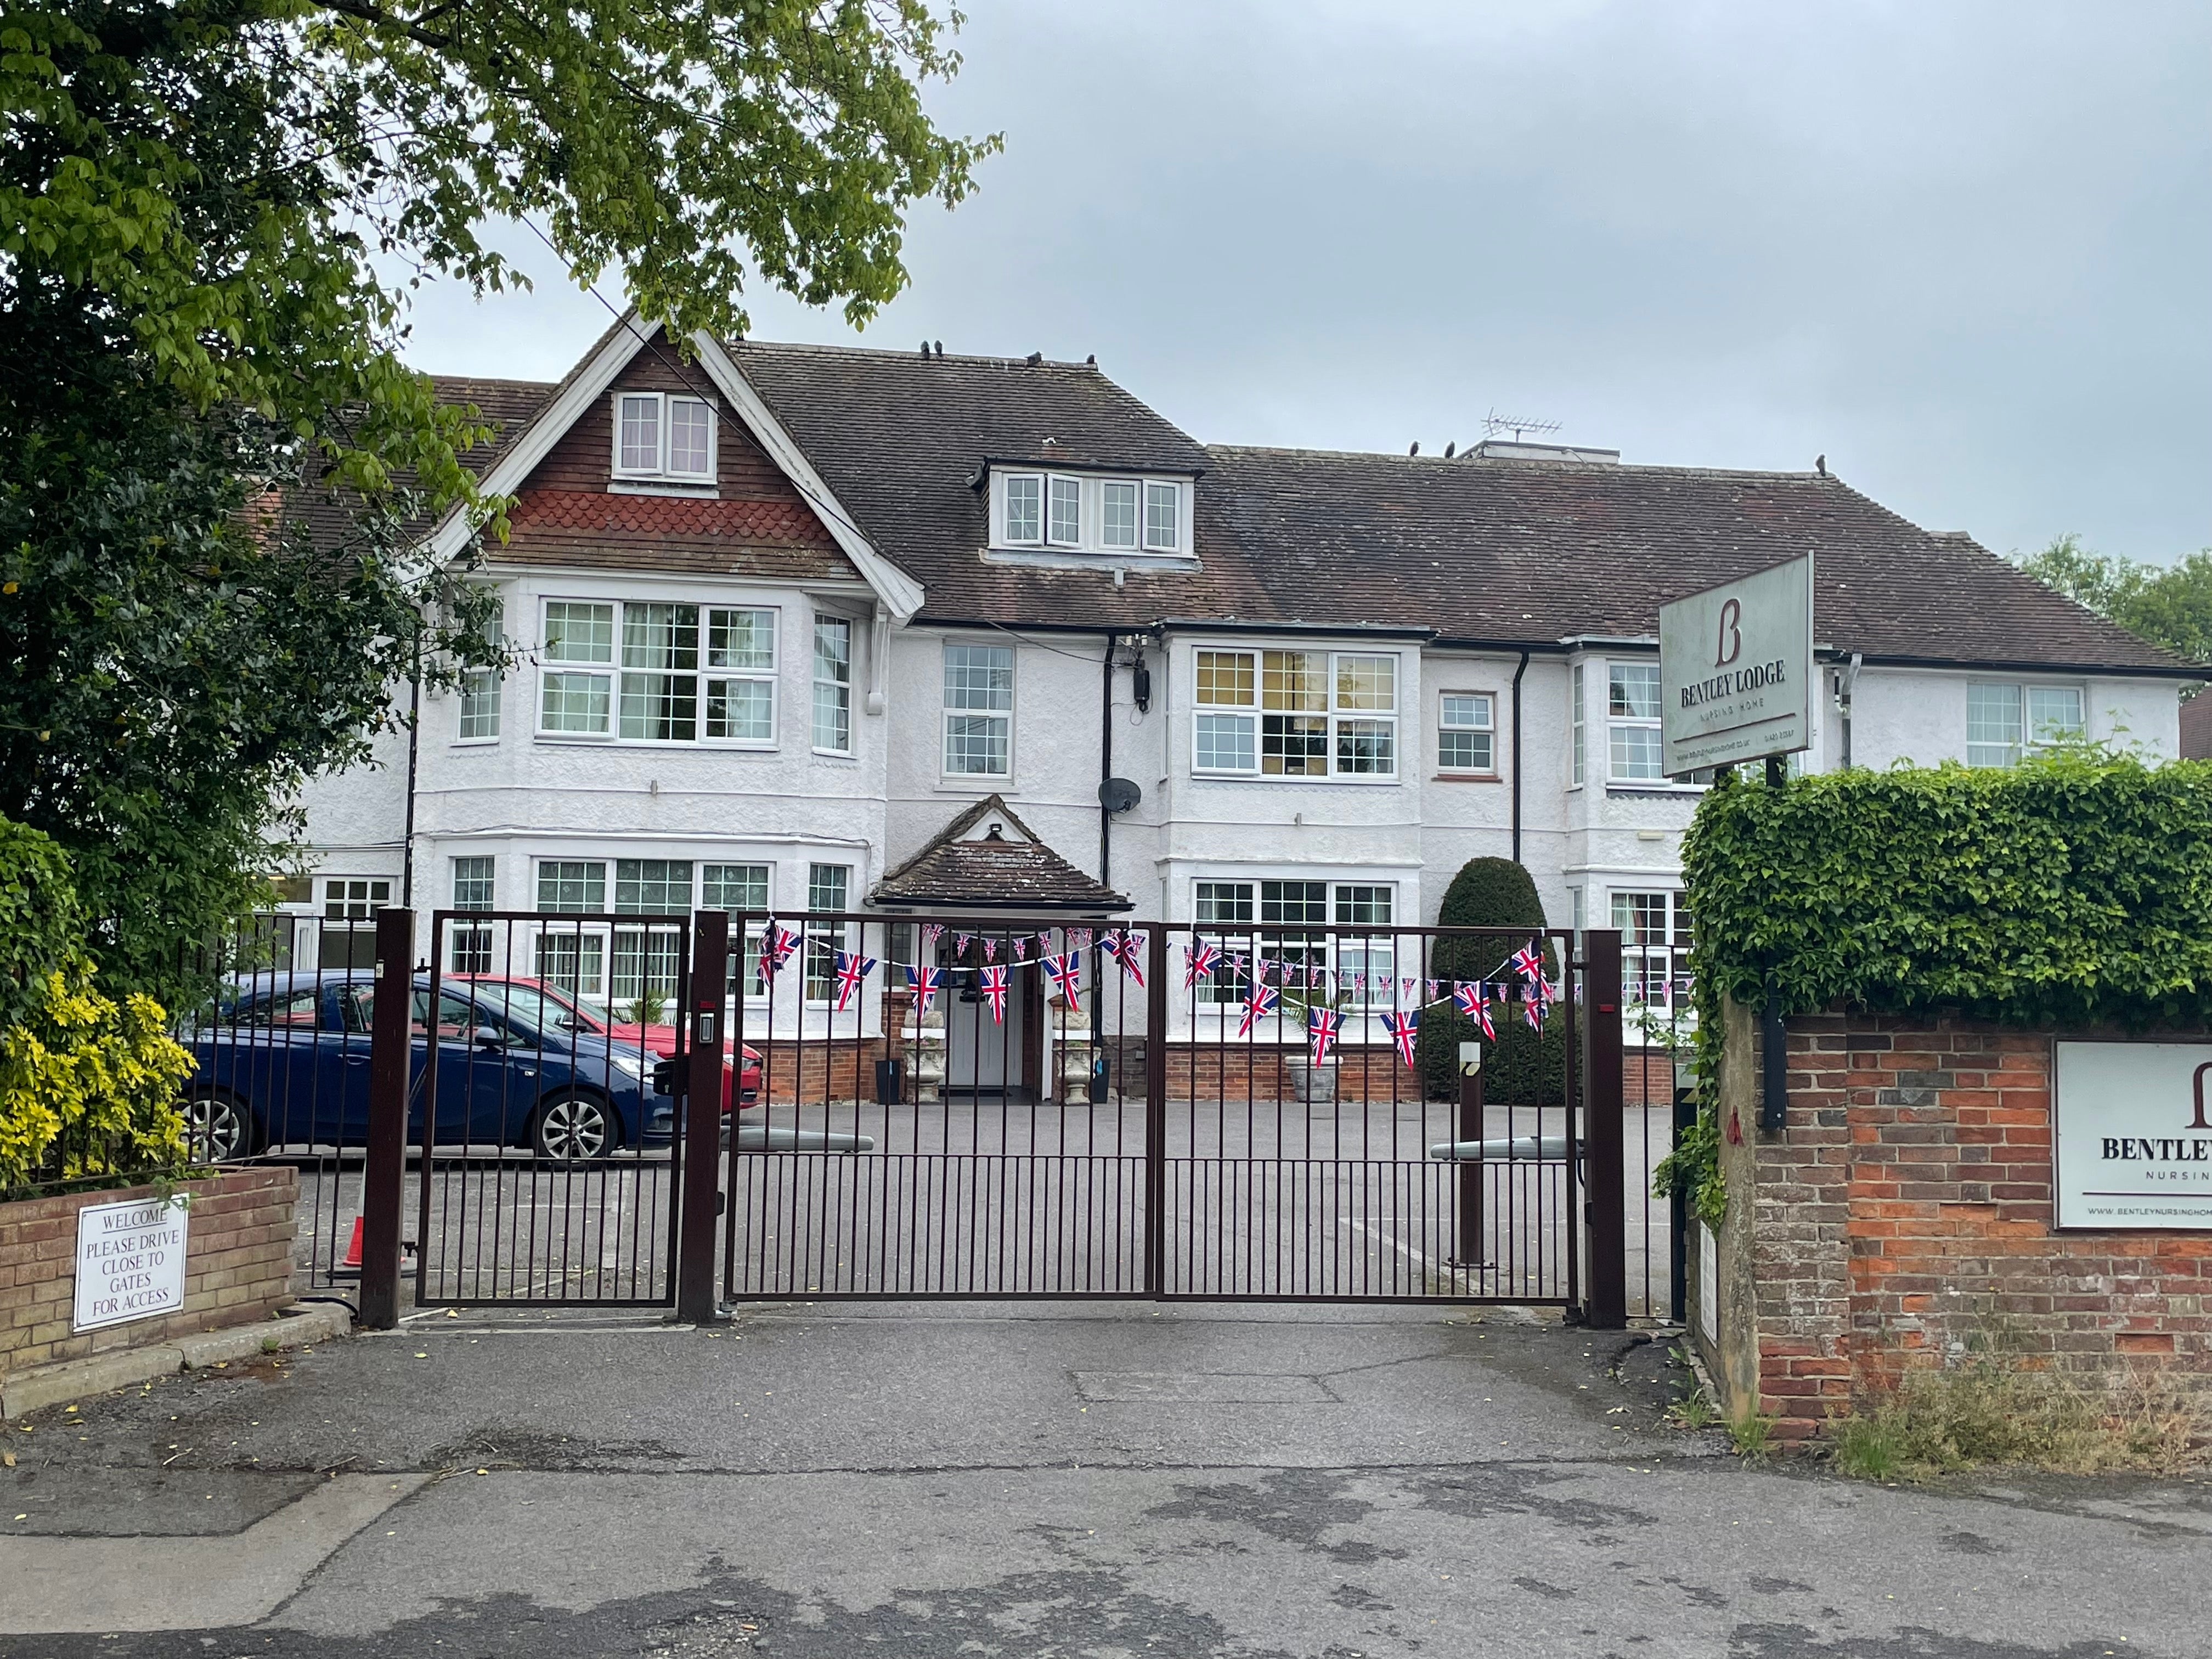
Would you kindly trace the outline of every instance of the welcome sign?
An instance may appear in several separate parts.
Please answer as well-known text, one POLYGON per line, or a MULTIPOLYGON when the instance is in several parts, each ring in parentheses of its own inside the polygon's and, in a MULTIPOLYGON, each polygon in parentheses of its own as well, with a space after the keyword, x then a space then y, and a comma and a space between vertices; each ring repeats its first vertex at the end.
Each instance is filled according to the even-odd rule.
POLYGON ((82 1332, 179 1310, 184 1307, 188 1211, 183 1198, 144 1198, 84 1207, 78 1212, 73 1329, 82 1332))
POLYGON ((2063 1228, 2212 1230, 2212 1043, 2062 1042, 2055 1043, 2053 1133, 2057 1226, 2063 1228))
POLYGON ((1810 747, 1812 739, 1813 633, 1813 557, 1808 556, 1714 586, 1660 608, 1662 764, 1668 775, 1679 777, 1705 768, 1783 755, 1810 747))

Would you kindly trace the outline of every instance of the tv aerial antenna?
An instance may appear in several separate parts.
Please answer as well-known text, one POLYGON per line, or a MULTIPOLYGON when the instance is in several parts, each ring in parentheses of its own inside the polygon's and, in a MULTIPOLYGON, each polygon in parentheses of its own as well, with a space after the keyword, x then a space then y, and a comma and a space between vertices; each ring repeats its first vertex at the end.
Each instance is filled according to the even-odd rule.
POLYGON ((1485 439, 1494 439, 1510 431, 1516 442, 1522 441, 1525 434, 1533 433, 1539 434, 1556 433, 1561 429, 1563 422, 1501 414, 1493 408, 1482 422, 1485 439))

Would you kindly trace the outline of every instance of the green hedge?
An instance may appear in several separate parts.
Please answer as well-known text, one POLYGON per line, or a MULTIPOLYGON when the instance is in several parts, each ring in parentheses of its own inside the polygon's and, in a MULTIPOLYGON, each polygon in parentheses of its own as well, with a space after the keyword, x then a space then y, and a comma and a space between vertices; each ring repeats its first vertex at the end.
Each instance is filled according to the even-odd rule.
POLYGON ((2130 1027, 2198 1023, 2212 1014, 2212 763, 2144 763, 2132 757, 2078 750, 2039 758, 2017 768, 1856 770, 1800 778, 1777 790, 1743 777, 1717 783, 1703 799, 1684 843, 1685 882, 1697 927, 1693 957, 1703 1034, 1717 1034, 1720 996, 1759 1006, 1770 972, 1786 1012, 1811 1012, 1840 1002, 1884 1012, 1953 1006, 1974 1017, 2025 1024, 2114 1024, 2130 1027))
MULTIPOLYGON (((1492 1011, 1498 1039, 1484 1054, 1485 1099, 1500 1104, 1558 1104, 1563 1097, 1566 1022, 1562 1017, 1548 1019, 1540 1035, 1523 1024, 1516 1006, 1492 1011)), ((1440 908, 1439 924, 1447 927, 1507 927, 1539 931, 1547 925, 1534 881, 1523 866, 1506 858, 1477 858, 1465 865, 1448 889, 1440 908)), ((1424 1008, 1417 1049, 1425 1093, 1432 1099, 1455 1099, 1458 1094, 1458 1044, 1478 1036, 1474 1023, 1447 1001, 1424 1008)), ((1439 939, 1431 954, 1427 976, 1443 980, 1500 979, 1500 963, 1517 945, 1507 940, 1439 939)), ((1547 941, 1544 950, 1547 976, 1558 978, 1556 953, 1547 941)))

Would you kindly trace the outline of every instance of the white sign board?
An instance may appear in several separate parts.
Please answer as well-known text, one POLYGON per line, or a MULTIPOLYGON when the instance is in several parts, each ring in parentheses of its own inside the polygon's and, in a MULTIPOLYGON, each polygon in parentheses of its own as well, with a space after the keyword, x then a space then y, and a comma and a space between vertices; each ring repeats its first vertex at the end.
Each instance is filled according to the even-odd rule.
POLYGON ((180 1310, 184 1307, 188 1213, 185 1200, 149 1198, 88 1206, 78 1212, 73 1329, 82 1332, 180 1310))
POLYGON ((1698 1308, 1700 1329, 1709 1345, 1718 1346, 1719 1278, 1717 1268, 1718 1241, 1708 1224, 1701 1219, 1698 1224, 1698 1308))
POLYGON ((2212 1230, 2212 1043, 2063 1042, 2057 1042, 2052 1103, 2057 1224, 2061 1228, 2212 1230))
POLYGON ((1708 767, 1760 759, 1808 749, 1812 742, 1813 634, 1813 561, 1810 554, 1660 607, 1662 763, 1667 775, 1680 776, 1708 767))

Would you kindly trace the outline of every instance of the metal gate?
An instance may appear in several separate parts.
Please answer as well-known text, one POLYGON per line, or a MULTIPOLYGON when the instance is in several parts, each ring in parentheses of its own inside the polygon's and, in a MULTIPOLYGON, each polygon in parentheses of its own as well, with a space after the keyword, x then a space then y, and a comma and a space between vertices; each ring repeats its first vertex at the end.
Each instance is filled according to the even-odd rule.
POLYGON ((426 966, 412 976, 410 1143, 420 1148, 412 1170, 416 1303, 420 1305, 671 1306, 674 1298, 684 1146, 676 1085, 686 1065, 691 921, 686 914, 603 914, 593 912, 435 912, 426 966))
POLYGON ((1620 1218, 1618 936, 1591 934, 1596 957, 1576 960, 1571 934, 1336 924, 1072 925, 1057 918, 814 915, 730 917, 730 1013, 762 1058, 758 1105, 741 1114, 729 1147, 720 1254, 725 1299, 1110 1297, 1260 1300, 1598 1304, 1601 1284, 1583 1282, 1585 1223, 1619 1261, 1620 1218), (1516 1069, 1498 1086, 1462 1070, 1452 1027, 1463 1022, 1480 1053, 1498 1054, 1500 1030, 1516 1069), (1592 982, 1614 1058, 1586 1078, 1579 1044, 1592 982), (1594 1081, 1615 1104, 1596 1119, 1611 1180, 1590 1161, 1581 1109, 1594 1081))

